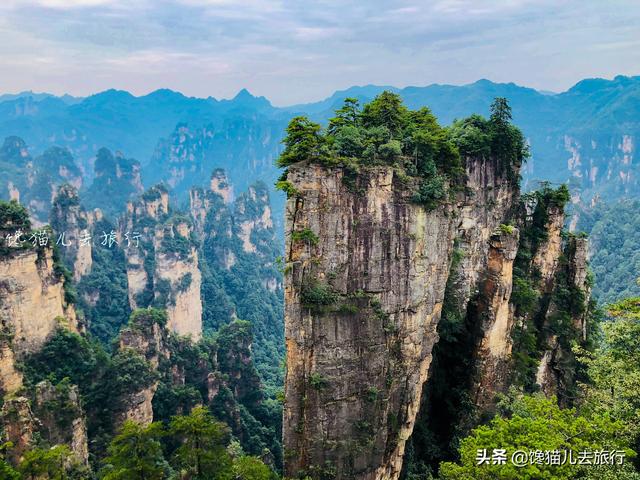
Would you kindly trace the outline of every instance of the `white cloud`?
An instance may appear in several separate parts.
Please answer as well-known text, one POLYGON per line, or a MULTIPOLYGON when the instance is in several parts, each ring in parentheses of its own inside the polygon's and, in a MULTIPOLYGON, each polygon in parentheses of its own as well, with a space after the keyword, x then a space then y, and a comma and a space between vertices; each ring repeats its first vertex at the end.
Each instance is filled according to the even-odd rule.
POLYGON ((0 8, 9 9, 14 9, 34 7, 40 7, 56 9, 74 9, 92 7, 98 7, 118 4, 120 0, 3 0, 2 4, 0 4, 0 8))
POLYGON ((611 4, 594 0, 436 0, 429 2, 414 0, 320 0, 312 3, 295 0, 23 0, 0 0, 0 91, 29 89, 58 91, 66 87, 73 94, 85 94, 109 87, 125 88, 139 93, 160 87, 175 88, 192 95, 230 96, 244 86, 281 104, 314 99, 353 84, 392 84, 465 83, 485 77, 559 91, 584 76, 606 75, 617 70, 624 73, 640 62, 639 35, 640 4, 633 0, 618 0, 611 4))

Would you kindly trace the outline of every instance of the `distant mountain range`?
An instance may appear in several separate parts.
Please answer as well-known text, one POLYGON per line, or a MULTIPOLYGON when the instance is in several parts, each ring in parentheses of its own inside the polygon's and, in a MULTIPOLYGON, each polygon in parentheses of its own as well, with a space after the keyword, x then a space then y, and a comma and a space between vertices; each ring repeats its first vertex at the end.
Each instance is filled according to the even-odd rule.
POLYGON ((508 97, 513 108, 514 121, 522 128, 530 142, 533 156, 525 172, 525 181, 548 180, 555 182, 570 181, 572 188, 587 201, 597 195, 609 199, 638 193, 638 166, 633 162, 640 128, 640 76, 628 77, 619 76, 612 80, 585 79, 563 93, 542 92, 510 83, 504 84, 483 80, 461 86, 435 84, 424 87, 359 86, 340 91, 321 101, 281 108, 272 106, 266 98, 254 96, 242 89, 232 100, 187 97, 171 90, 158 90, 138 98, 125 91, 109 90, 84 98, 27 92, 0 96, 0 137, 17 136, 25 140, 35 155, 54 145, 68 147, 88 180, 93 177, 93 162, 99 149, 105 147, 140 161, 144 183, 160 180, 171 170, 191 177, 172 181, 179 188, 198 178, 199 172, 208 172, 217 167, 226 168, 234 184, 243 189, 256 179, 270 181, 278 176, 272 162, 279 152, 282 133, 289 119, 296 114, 306 114, 318 121, 325 122, 346 97, 355 97, 364 102, 386 89, 398 92, 410 107, 429 106, 444 125, 473 113, 487 114, 492 98, 499 96, 508 97), (187 171, 183 172, 176 155, 178 150, 187 162, 187 171))

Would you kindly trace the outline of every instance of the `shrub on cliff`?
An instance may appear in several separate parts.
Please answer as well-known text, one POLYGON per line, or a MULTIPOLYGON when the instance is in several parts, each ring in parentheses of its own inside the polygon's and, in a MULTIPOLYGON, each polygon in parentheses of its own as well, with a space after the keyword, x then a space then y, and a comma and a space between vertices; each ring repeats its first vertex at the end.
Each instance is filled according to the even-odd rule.
POLYGON ((29 237, 28 235, 31 230, 31 224, 28 213, 24 206, 14 200, 8 201, 0 201, 0 255, 6 255, 18 248, 29 248, 32 244, 26 241, 29 237), (15 236, 17 232, 22 232, 22 237, 15 238, 15 236), (12 242, 13 238, 17 242, 12 242), (17 243, 21 241, 24 243, 17 243))
POLYGON ((501 170, 507 169, 507 177, 516 179, 514 167, 519 167, 529 154, 523 135, 511 122, 511 110, 505 98, 498 98, 493 102, 491 118, 487 120, 477 115, 457 122, 450 128, 443 128, 428 108, 413 110, 407 108, 398 94, 386 90, 361 109, 357 99, 347 98, 330 121, 326 129, 304 117, 296 117, 291 120, 283 141, 285 148, 277 162, 278 166, 285 167, 301 161, 309 161, 328 166, 341 166, 345 170, 344 181, 351 188, 357 187, 354 177, 359 174, 361 166, 389 165, 399 170, 399 176, 417 178, 415 200, 431 210, 448 198, 447 192, 453 192, 462 182, 464 171, 461 154, 466 157, 489 157, 495 160, 501 170))
POLYGON ((283 141, 285 148, 278 160, 278 166, 284 167, 305 160, 321 160, 324 156, 324 149, 325 139, 321 132, 321 126, 311 121, 305 117, 300 116, 292 118, 288 126, 286 132, 286 136, 283 141))

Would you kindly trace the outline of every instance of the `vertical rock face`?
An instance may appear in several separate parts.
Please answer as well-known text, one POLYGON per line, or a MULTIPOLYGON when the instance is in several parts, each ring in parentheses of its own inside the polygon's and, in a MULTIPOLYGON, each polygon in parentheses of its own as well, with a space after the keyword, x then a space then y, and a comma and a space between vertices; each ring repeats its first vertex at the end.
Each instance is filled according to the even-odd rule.
MULTIPOLYGON (((162 358, 169 359, 169 352, 166 345, 167 335, 165 328, 157 323, 139 325, 132 325, 121 331, 119 349, 131 349, 144 358, 149 364, 152 370, 156 372, 162 358)), ((153 412, 152 401, 158 386, 157 380, 147 386, 143 386, 137 391, 129 395, 123 400, 124 408, 115 424, 121 424, 127 419, 146 426, 153 421, 153 412)))
POLYGON ((195 187, 190 190, 190 213, 195 225, 195 230, 203 240, 215 243, 214 253, 217 258, 217 264, 223 264, 228 269, 234 265, 236 260, 232 250, 233 224, 232 207, 229 203, 232 196, 232 191, 224 171, 217 168, 212 174, 209 189, 195 187))
POLYGON ((165 179, 170 187, 174 190, 178 187, 184 187, 184 184, 189 184, 197 183, 198 177, 203 174, 205 161, 209 156, 208 151, 214 132, 207 128, 191 131, 186 124, 179 124, 169 138, 160 140, 150 162, 156 165, 159 171, 150 175, 154 180, 165 179))
POLYGON ((550 205, 547 211, 547 221, 545 225, 546 239, 540 244, 532 261, 532 265, 535 271, 539 272, 541 293, 549 293, 553 287, 553 281, 562 251, 562 230, 565 218, 563 209, 555 205, 550 205))
POLYGON ((5 399, 0 415, 3 429, 3 441, 10 441, 13 445, 8 454, 8 460, 13 464, 18 464, 23 458, 24 453, 33 446, 34 438, 34 433, 37 431, 38 423, 32 412, 29 399, 25 397, 19 396, 5 399))
POLYGON ((148 264, 155 254, 153 247, 153 241, 155 237, 155 225, 168 217, 169 213, 169 196, 165 188, 153 187, 142 196, 138 201, 128 203, 125 221, 125 231, 136 232, 142 237, 142 248, 127 249, 126 253, 127 259, 127 273, 129 297, 129 302, 132 309, 149 302, 149 299, 140 298, 150 288, 153 295, 153 269, 150 269, 148 264))
POLYGON ((4 329, 12 336, 12 349, 17 356, 38 350, 61 322, 73 330, 77 330, 75 309, 65 301, 64 280, 55 273, 51 248, 45 248, 38 251, 30 249, 8 255, 0 258, 0 320, 4 329))
POLYGON ((49 444, 53 445, 64 444, 68 445, 80 463, 88 466, 88 444, 86 422, 77 386, 63 383, 55 387, 48 381, 42 381, 36 387, 35 400, 33 406, 33 411, 39 422, 39 431, 49 444))
POLYGON ((156 186, 144 193, 138 201, 128 204, 123 228, 132 235, 140 235, 139 247, 126 249, 129 292, 131 309, 153 305, 167 309, 170 330, 182 335, 190 335, 195 339, 199 339, 202 333, 202 303, 200 294, 201 278, 197 248, 192 238, 194 228, 191 218, 171 213, 168 191, 163 186, 156 186))
POLYGON ((90 208, 100 208, 109 215, 116 215, 125 210, 128 201, 142 193, 143 189, 140 172, 140 163, 133 159, 127 159, 119 152, 113 153, 105 148, 101 148, 97 153, 94 164, 95 176, 93 183, 88 189, 85 198, 86 205, 90 208))
MULTIPOLYGON (((466 163, 466 194, 458 204, 459 218, 456 237, 457 247, 462 255, 457 271, 458 277, 455 287, 455 297, 460 311, 466 311, 469 300, 477 290, 486 269, 491 237, 501 224, 508 223, 512 211, 518 200, 519 188, 509 177, 506 172, 501 172, 490 158, 476 159, 467 158, 466 163)), ((518 172, 514 171, 510 175, 517 176, 518 172)))
POLYGON ((77 188, 82 187, 82 179, 81 172, 69 151, 65 148, 55 147, 48 148, 39 156, 32 158, 25 142, 18 137, 7 137, 0 149, 0 199, 15 199, 27 207, 35 224, 40 225, 47 223, 52 202, 59 186, 65 184, 70 184, 77 188))
POLYGON ((59 189, 53 204, 51 216, 51 225, 55 233, 56 239, 60 241, 60 247, 61 253, 68 265, 73 266, 73 273, 74 281, 78 282, 82 277, 90 272, 92 265, 92 246, 90 241, 82 241, 83 237, 90 235, 88 231, 92 217, 85 212, 80 205, 76 187, 69 185, 63 185, 59 189))
POLYGON ((265 231, 273 229, 273 224, 271 216, 271 209, 269 205, 268 191, 265 185, 262 183, 250 186, 247 193, 240 195, 235 204, 235 213, 236 233, 242 242, 242 248, 245 253, 257 253, 259 245, 255 244, 261 241, 260 234, 265 231))
POLYGON ((433 344, 437 341, 436 328, 441 309, 456 225, 451 206, 443 206, 430 212, 411 202, 411 190, 403 185, 391 168, 375 168, 360 176, 356 191, 351 190, 342 183, 342 170, 328 170, 316 165, 297 165, 290 168, 288 179, 300 194, 288 201, 286 234, 285 331, 287 354, 284 430, 286 474, 292 476, 305 472, 315 477, 331 471, 338 478, 397 478, 400 472, 405 443, 411 433, 420 402, 422 386, 427 377, 433 344))
MULTIPOLYGON (((567 252, 569 256, 568 280, 573 287, 579 291, 584 293, 584 300, 587 304, 591 297, 591 284, 589 279, 588 260, 589 242, 587 238, 575 237, 571 237, 568 245, 567 252)), ((586 311, 582 314, 573 316, 573 325, 576 330, 580 332, 581 341, 586 341, 588 325, 586 311)))
POLYGON ((238 318, 252 322, 255 339, 254 347, 258 365, 265 377, 275 378, 280 376, 279 359, 284 355, 283 320, 282 273, 279 269, 277 261, 282 254, 281 244, 276 234, 272 219, 268 186, 262 182, 257 182, 232 200, 232 190, 223 171, 217 168, 212 174, 209 188, 192 188, 190 192, 190 213, 201 247, 203 317, 206 323, 204 328, 216 330, 238 318))
POLYGON ((0 325, 2 334, 0 340, 0 393, 5 394, 17 392, 22 386, 22 375, 16 366, 16 361, 21 359, 24 355, 39 350, 53 333, 57 327, 62 325, 74 331, 78 330, 75 309, 65 300, 64 279, 55 272, 51 249, 46 247, 38 250, 32 249, 24 249, 0 256, 0 325))
POLYGON ((566 367, 575 361, 571 343, 572 339, 580 344, 587 340, 588 325, 587 321, 591 287, 588 279, 587 260, 588 242, 586 238, 570 237, 564 246, 564 254, 554 286, 554 291, 545 314, 542 329, 545 347, 536 372, 536 382, 545 395, 557 395, 561 404, 569 404, 574 378, 573 370, 566 367), (561 337, 555 333, 562 324, 570 333, 561 337), (570 302, 566 301, 565 295, 572 297, 570 302), (569 309, 561 306, 569 302, 569 309))
POLYGON ((485 277, 480 290, 477 310, 482 321, 480 328, 482 332, 479 348, 476 353, 478 370, 474 396, 476 405, 483 409, 491 403, 496 393, 504 391, 509 379, 509 371, 512 346, 511 334, 514 318, 514 309, 510 302, 513 278, 513 264, 518 250, 519 231, 513 227, 509 229, 498 230, 491 238, 485 277))
MULTIPOLYGON (((451 201, 429 212, 411 201, 414 188, 406 178, 400 179, 391 167, 369 167, 360 171, 354 183, 343 181, 344 171, 301 162, 289 167, 287 179, 293 190, 287 204, 285 300, 285 331, 287 354, 284 419, 285 475, 309 475, 313 478, 397 479, 400 475, 406 443, 412 433, 422 405, 423 387, 428 379, 434 344, 438 341, 437 328, 446 294, 447 307, 455 310, 468 329, 467 350, 459 354, 471 359, 465 387, 480 413, 492 410, 497 393, 505 392, 513 381, 514 349, 513 337, 516 324, 548 317, 545 326, 536 326, 543 337, 565 318, 552 308, 564 290, 558 286, 571 284, 579 300, 569 316, 576 329, 585 329, 586 250, 583 239, 562 240, 564 191, 545 190, 529 219, 520 203, 517 168, 507 172, 493 159, 466 159, 466 184, 451 201), (515 281, 530 282, 538 297, 536 310, 519 319, 512 296, 515 281), (455 249, 455 272, 449 267, 455 249), (523 258, 515 271, 521 249, 523 258)), ((560 361, 554 350, 568 354, 566 340, 556 343, 549 337, 550 365, 560 361)), ((573 379, 554 375, 558 391, 568 391, 573 379)), ((431 416, 439 412, 426 408, 431 416)))
POLYGON ((202 335, 202 303, 200 294, 201 284, 201 273, 198 267, 198 253, 196 247, 191 245, 186 254, 176 254, 167 247, 163 247, 163 243, 177 238, 188 239, 191 232, 190 226, 185 222, 175 224, 170 230, 165 229, 162 235, 156 234, 155 240, 156 259, 154 280, 157 284, 169 289, 170 293, 164 298, 164 292, 156 290, 154 299, 160 303, 165 303, 169 319, 169 329, 181 335, 190 335, 197 341, 202 335))
POLYGON ((233 190, 228 181, 225 171, 222 169, 215 169, 212 174, 210 184, 210 189, 212 192, 221 196, 226 204, 229 204, 233 199, 233 190))
POLYGON ((9 339, 3 339, 0 343, 0 395, 4 396, 4 395, 15 392, 21 388, 23 384, 23 377, 21 372, 16 367, 16 361, 14 353, 11 347, 11 343, 9 339))

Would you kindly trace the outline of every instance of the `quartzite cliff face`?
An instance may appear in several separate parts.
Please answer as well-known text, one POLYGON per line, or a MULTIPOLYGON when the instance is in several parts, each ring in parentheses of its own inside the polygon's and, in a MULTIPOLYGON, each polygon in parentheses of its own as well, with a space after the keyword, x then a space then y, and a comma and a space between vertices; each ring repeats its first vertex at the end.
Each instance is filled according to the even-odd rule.
POLYGON ((353 192, 342 183, 342 170, 327 170, 315 165, 291 167, 288 178, 299 193, 287 206, 285 321, 287 365, 284 429, 285 448, 292 453, 286 464, 288 476, 305 470, 318 479, 324 469, 333 470, 338 478, 398 478, 406 439, 410 436, 420 403, 422 385, 427 379, 432 347, 437 340, 436 328, 442 305, 455 229, 453 210, 449 204, 430 212, 411 202, 410 190, 404 187, 392 168, 374 168, 358 179, 362 194, 353 192), (328 305, 328 297, 336 297, 335 308, 328 305))
MULTIPOLYGON (((73 305, 68 302, 65 293, 65 280, 56 267, 51 245, 32 247, 28 242, 20 247, 6 249, 0 256, 0 319, 2 330, 0 342, 0 393, 3 397, 3 407, 0 416, 0 422, 3 432, 2 440, 13 442, 11 457, 14 461, 20 460, 25 450, 34 446, 36 434, 53 444, 66 443, 84 465, 87 461, 87 441, 84 415, 75 386, 64 392, 57 391, 50 383, 38 385, 34 411, 30 401, 22 390, 24 377, 16 364, 28 355, 38 351, 53 334, 57 328, 66 328, 76 332, 80 329, 73 305), (63 428, 55 421, 56 412, 49 411, 41 405, 54 400, 65 402, 74 412, 68 411, 68 424, 63 428)), ((2 225, 3 239, 11 229, 6 225, 2 225)))
MULTIPOLYGON (((285 330, 287 353, 284 426, 285 468, 287 476, 306 474, 314 478, 399 479, 405 449, 423 405, 423 388, 428 380, 433 348, 438 340, 437 328, 446 294, 455 296, 449 301, 472 326, 472 350, 460 353, 474 359, 467 386, 479 410, 491 410, 496 393, 503 392, 511 382, 513 335, 518 320, 515 306, 511 302, 516 256, 522 245, 520 230, 528 228, 525 208, 519 204, 518 169, 508 170, 492 159, 466 159, 466 182, 455 198, 430 211, 412 201, 412 183, 390 167, 370 167, 361 171, 354 186, 343 183, 344 170, 304 162, 290 166, 287 178, 295 192, 288 198, 286 223, 285 330), (451 268, 454 249, 459 260, 451 268), (455 282, 447 281, 454 274, 455 282)), ((562 255, 562 206, 543 205, 546 220, 543 245, 538 247, 527 265, 538 280, 540 303, 536 316, 549 305, 562 255)), ((568 275, 584 287, 585 273, 585 260, 578 249, 568 275)))
POLYGON ((122 238, 128 235, 135 247, 126 249, 127 261, 127 272, 130 304, 132 308, 145 307, 151 305, 166 308, 169 319, 169 329, 181 335, 190 335, 195 339, 199 339, 202 333, 202 303, 200 294, 201 280, 197 248, 192 238, 192 222, 187 216, 171 215, 168 192, 164 187, 158 186, 150 189, 137 201, 128 204, 126 217, 123 226, 122 238))

